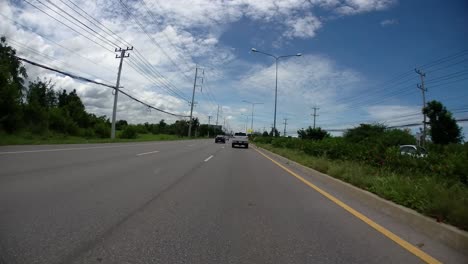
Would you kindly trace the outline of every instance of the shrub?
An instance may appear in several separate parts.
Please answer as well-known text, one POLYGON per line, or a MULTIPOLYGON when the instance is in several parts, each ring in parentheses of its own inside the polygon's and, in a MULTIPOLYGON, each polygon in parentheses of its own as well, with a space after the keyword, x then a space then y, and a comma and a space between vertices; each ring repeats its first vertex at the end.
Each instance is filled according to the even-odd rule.
POLYGON ((85 137, 87 139, 94 138, 96 136, 94 130, 90 128, 86 129, 84 129, 82 134, 84 138, 85 137))
POLYGON ((121 134, 120 133, 120 138, 127 139, 133 139, 137 138, 138 132, 137 134, 137 130, 134 126, 130 125, 126 127, 125 127, 121 134))
POLYGON ((94 125, 94 131, 95 135, 99 137, 100 138, 106 138, 110 137, 111 131, 110 127, 103 122, 99 122, 94 125))

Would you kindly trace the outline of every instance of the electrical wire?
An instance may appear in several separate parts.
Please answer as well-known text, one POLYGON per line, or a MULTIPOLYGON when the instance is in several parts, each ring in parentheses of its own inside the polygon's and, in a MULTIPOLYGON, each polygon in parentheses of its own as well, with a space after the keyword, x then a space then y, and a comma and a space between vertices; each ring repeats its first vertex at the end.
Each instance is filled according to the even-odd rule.
MULTIPOLYGON (((164 76, 154 69, 154 68, 135 47, 134 51, 139 64, 145 65, 141 67, 148 67, 151 73, 159 76, 155 80, 162 86, 166 89, 174 94, 177 94, 180 99, 187 100, 178 89, 169 82, 164 76)), ((62 14, 54 10, 50 7, 41 2, 40 3, 75 25, 81 29, 89 34, 97 34, 97 38, 114 46, 121 46, 116 43, 109 40, 104 36, 96 31, 92 29, 88 26, 69 13, 65 11, 56 5, 50 2, 50 0, 46 0, 64 13, 71 17, 73 19, 86 27, 80 26, 75 23, 66 17, 62 14)), ((97 20, 87 13, 77 5, 70 1, 68 2, 72 3, 76 7, 84 12, 88 16, 101 25, 107 30, 106 34, 118 41, 124 43, 128 46, 133 46, 126 41, 120 38, 117 38, 115 33, 97 20)), ((105 31, 95 23, 81 14, 76 10, 71 7, 71 6, 60 0, 63 3, 71 9, 96 27, 105 33, 105 31)))
POLYGON ((113 50, 108 48, 85 35, 84 35, 76 30, 70 26, 61 21, 43 10, 30 2, 27 0, 23 0, 27 3, 40 11, 49 17, 53 19, 63 25, 67 27, 74 32, 86 38, 95 44, 108 51, 113 52, 113 50))
MULTIPOLYGON (((84 82, 88 82, 107 87, 112 89, 115 90, 115 86, 114 86, 100 82, 99 82, 83 77, 63 71, 46 66, 17 56, 14 56, 18 59, 25 62, 38 67, 42 68, 73 78, 84 82)), ((189 117, 182 115, 178 114, 169 112, 153 106, 131 95, 127 92, 120 90, 119 89, 120 93, 121 93, 125 95, 131 99, 147 107, 163 113, 165 113, 173 116, 182 117, 189 117)))
POLYGON ((120 4, 123 6, 127 13, 135 22, 139 27, 146 35, 155 46, 157 46, 160 50, 171 62, 188 81, 191 82, 191 80, 189 76, 184 72, 164 50, 160 45, 149 33, 145 28, 145 27, 139 20, 139 19, 132 14, 126 4, 121 0, 119 0, 120 4))

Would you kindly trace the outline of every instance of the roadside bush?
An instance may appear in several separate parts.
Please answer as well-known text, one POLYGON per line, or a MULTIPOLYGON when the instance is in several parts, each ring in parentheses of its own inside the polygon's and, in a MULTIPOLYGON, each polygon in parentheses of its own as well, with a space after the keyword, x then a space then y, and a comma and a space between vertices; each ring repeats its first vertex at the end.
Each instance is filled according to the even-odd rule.
MULTIPOLYGON (((136 125, 129 125, 126 127, 132 127, 133 130, 138 134, 138 133, 143 134, 148 134, 149 132, 148 128, 143 124, 140 124, 136 125)), ((125 131, 125 127, 123 130, 125 131)))
POLYGON ((105 124, 106 123, 101 122, 94 124, 94 131, 95 135, 99 137, 100 138, 109 138, 111 133, 111 131, 110 127, 105 124))
POLYGON ((87 139, 93 138, 96 137, 96 136, 93 129, 89 128, 88 129, 84 129, 82 135, 84 137, 87 139))
POLYGON ((134 126, 130 125, 126 127, 125 127, 121 134, 120 133, 120 138, 127 139, 133 139, 137 138, 138 132, 137 134, 137 130, 134 126))
POLYGON ((254 138, 254 142, 256 142, 262 144, 271 144, 273 138, 268 136, 263 136, 261 137, 256 137, 254 138))
POLYGON ((397 129, 392 129, 384 131, 379 137, 378 135, 377 139, 380 143, 386 147, 389 147, 403 145, 415 145, 416 141, 415 137, 411 135, 408 131, 397 129))

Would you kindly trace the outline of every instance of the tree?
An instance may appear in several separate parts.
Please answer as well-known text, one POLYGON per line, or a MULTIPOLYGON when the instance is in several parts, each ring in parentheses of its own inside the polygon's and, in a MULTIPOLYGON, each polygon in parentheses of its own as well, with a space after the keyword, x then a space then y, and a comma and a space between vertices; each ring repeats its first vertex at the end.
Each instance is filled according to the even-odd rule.
POLYGON ((118 120, 116 123, 116 130, 123 130, 127 125, 128 127, 128 124, 126 120, 118 120))
POLYGON ((360 124, 360 126, 347 130, 343 135, 345 139, 349 141, 354 143, 358 143, 370 138, 375 138, 379 137, 383 134, 386 129, 385 125, 379 124, 360 124))
POLYGON ((34 132, 39 133, 43 133, 49 129, 50 110, 57 105, 57 100, 56 95, 50 80, 48 81, 42 81, 38 78, 37 80, 29 84, 26 96, 26 104, 24 110, 24 114, 25 120, 29 126, 34 132))
POLYGON ((38 78, 37 80, 29 84, 28 91, 27 90, 26 100, 27 104, 37 104, 41 107, 47 109, 57 106, 57 97, 53 89, 54 85, 51 80, 46 81, 42 81, 38 78))
POLYGON ((462 141, 461 128, 457 124, 455 119, 452 116, 451 112, 448 111, 444 105, 440 102, 434 100, 427 103, 427 106, 423 109, 423 113, 427 115, 429 119, 430 130, 429 133, 433 142, 436 144, 440 144, 445 145, 451 143, 458 143, 462 141))
POLYGON ((85 110, 84 104, 82 102, 75 89, 73 91, 69 93, 66 99, 66 103, 64 107, 73 121, 74 121, 81 127, 89 127, 90 125, 88 114, 85 110))
POLYGON ((186 136, 188 133, 188 123, 190 122, 183 120, 177 120, 176 122, 168 126, 168 132, 169 130, 170 134, 174 134, 180 136, 186 136))
POLYGON ((3 129, 8 132, 11 133, 18 129, 21 123, 22 119, 21 99, 22 99, 24 88, 24 80, 27 76, 26 69, 22 66, 20 61, 15 57, 16 51, 6 44, 6 38, 1 36, 0 41, 0 129, 3 129))
POLYGON ((262 137, 268 137, 269 135, 267 131, 264 131, 262 135, 262 137))
POLYGON ((330 137, 330 135, 327 131, 323 130, 320 127, 316 128, 312 128, 310 125, 306 130, 302 129, 297 131, 299 138, 303 139, 320 140, 321 140, 327 137, 330 137))
POLYGON ((274 131, 274 136, 273 133, 273 128, 272 128, 269 134, 269 136, 272 136, 279 137, 280 135, 279 131, 275 128, 274 131))

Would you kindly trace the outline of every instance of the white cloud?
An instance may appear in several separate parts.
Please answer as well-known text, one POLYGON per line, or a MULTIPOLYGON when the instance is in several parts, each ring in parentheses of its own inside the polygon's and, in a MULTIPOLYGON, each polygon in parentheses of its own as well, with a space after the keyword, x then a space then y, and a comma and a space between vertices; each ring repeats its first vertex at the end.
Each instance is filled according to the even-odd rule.
MULTIPOLYGON (((266 104, 258 107, 259 123, 269 126, 264 120, 271 119, 270 111, 272 103, 271 90, 274 84, 274 64, 266 67, 239 60, 234 49, 227 43, 222 43, 221 38, 231 24, 245 18, 258 23, 273 25, 288 42, 298 38, 313 38, 319 30, 325 29, 325 20, 315 14, 316 8, 333 14, 351 15, 385 9, 393 5, 396 1, 384 0, 365 1, 361 0, 260 0, 256 1, 242 0, 125 1, 131 12, 142 24, 147 32, 143 32, 120 4, 110 0, 87 1, 83 0, 74 0, 75 3, 108 28, 133 45, 136 49, 130 52, 130 58, 125 59, 121 83, 126 91, 150 104, 177 113, 188 114, 188 106, 185 101, 172 95, 165 85, 169 83, 186 97, 190 96, 195 62, 214 66, 206 69, 206 80, 215 94, 231 107, 222 106, 222 115, 233 125, 239 120, 239 113, 251 111, 240 100, 257 97, 266 104), (136 58, 142 56, 152 67, 150 81, 137 70, 133 69, 135 62, 146 69, 136 58), (226 64, 230 63, 229 67, 218 67, 226 64)), ((15 46, 20 55, 56 68, 65 69, 70 72, 110 84, 115 84, 118 62, 114 53, 103 49, 24 2, 10 1, 0 1, 0 13, 27 26, 23 28, 2 17, 0 32, 9 38, 28 47, 15 46), (28 48, 37 50, 48 57, 32 53, 28 48), (76 53, 71 53, 55 44, 51 40, 76 53)), ((279 110, 283 115, 287 105, 291 113, 297 113, 302 116, 307 115, 303 110, 311 102, 333 103, 337 93, 347 93, 354 89, 354 84, 362 79, 359 73, 338 67, 331 59, 316 55, 281 61, 279 79, 279 110)), ((58 89, 77 90, 88 110, 96 114, 110 116, 112 109, 112 94, 108 88, 87 84, 28 65, 28 73, 33 81, 37 76, 52 78, 58 89)), ((148 111, 145 107, 120 96, 118 118, 134 123, 148 121, 154 122, 158 119, 176 120, 168 115, 148 111)), ((206 96, 197 92, 195 112, 203 121, 216 112, 216 107, 206 96)), ((100 43, 112 51, 116 45, 124 47, 126 43, 107 34, 102 28, 96 29, 100 34, 105 35, 113 44, 100 43)), ((59 1, 52 1, 66 10, 73 12, 59 1)), ((86 36, 99 42, 95 33, 86 36)), ((78 15, 77 17, 89 26, 95 27, 78 15)), ((42 5, 37 5, 46 11, 50 11, 42 5)))
POLYGON ((380 24, 383 28, 384 27, 398 24, 400 22, 396 19, 388 19, 381 21, 380 24))
POLYGON ((336 7, 336 12, 340 14, 347 15, 352 15, 367 12, 384 10, 389 8, 397 3, 397 0, 344 0, 340 5, 336 7))
POLYGON ((322 22, 316 17, 309 14, 309 15, 302 17, 296 17, 289 19, 286 23, 290 29, 284 33, 285 36, 291 38, 311 38, 316 35, 316 31, 322 27, 322 22))
MULTIPOLYGON (((348 106, 344 103, 338 102, 338 98, 344 95, 356 92, 359 88, 359 83, 363 81, 361 74, 353 70, 339 67, 336 63, 327 57, 316 55, 306 55, 302 57, 293 57, 280 62, 278 74, 278 96, 277 123, 279 124, 284 117, 291 118, 291 125, 288 129, 296 130, 302 127, 310 125, 311 120, 310 115, 310 107, 314 105, 325 106, 332 106, 335 112, 331 116, 337 116, 341 115, 340 111, 348 106)), ((259 65, 254 65, 248 73, 240 77, 238 83, 234 85, 240 88, 239 97, 265 103, 262 107, 257 110, 259 125, 269 127, 272 122, 273 114, 275 79, 275 65, 274 63, 266 67, 259 65)), ((323 109, 329 111, 332 109, 323 109)))

